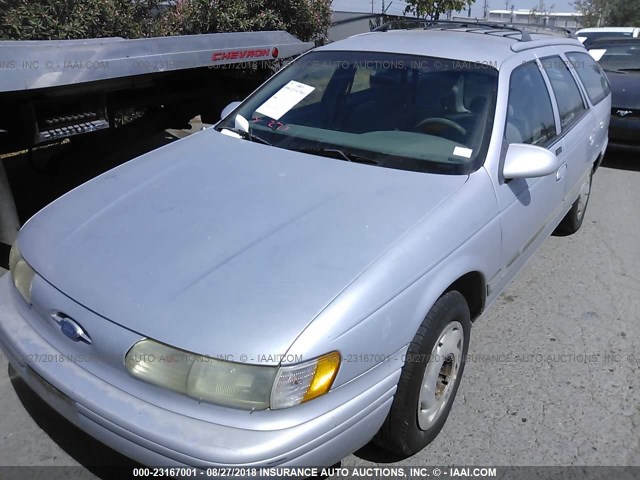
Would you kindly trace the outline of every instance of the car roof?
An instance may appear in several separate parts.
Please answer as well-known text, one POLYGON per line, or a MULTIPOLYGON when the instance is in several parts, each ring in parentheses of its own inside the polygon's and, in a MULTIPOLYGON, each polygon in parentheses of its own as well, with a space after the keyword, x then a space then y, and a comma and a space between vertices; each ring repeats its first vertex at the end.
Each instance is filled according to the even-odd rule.
POLYGON ((477 28, 472 31, 450 28, 446 29, 430 29, 394 30, 364 33, 315 49, 319 51, 370 51, 436 57, 492 65, 497 67, 505 60, 523 50, 552 45, 568 45, 584 48, 578 40, 534 33, 529 33, 530 41, 521 41, 518 34, 514 37, 514 30, 502 30, 477 28))

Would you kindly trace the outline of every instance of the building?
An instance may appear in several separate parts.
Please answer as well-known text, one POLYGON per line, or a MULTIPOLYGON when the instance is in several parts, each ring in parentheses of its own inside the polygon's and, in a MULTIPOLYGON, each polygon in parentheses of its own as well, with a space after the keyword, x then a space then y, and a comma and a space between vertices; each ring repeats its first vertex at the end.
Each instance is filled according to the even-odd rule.
POLYGON ((543 12, 527 9, 513 9, 509 10, 490 10, 486 20, 493 22, 531 24, 572 29, 580 28, 583 17, 581 13, 573 12, 543 12))
MULTIPOLYGON (((393 17, 400 18, 405 17, 406 1, 394 0, 332 0, 332 25, 329 30, 328 37, 330 41, 340 40, 359 33, 367 32, 393 17)), ((582 14, 575 12, 543 12, 532 9, 513 9, 489 10, 486 18, 478 18, 477 21, 485 21, 500 23, 527 24, 563 28, 574 30, 581 28, 582 14)), ((461 21, 476 21, 470 18, 471 13, 470 9, 456 13, 452 12, 440 18, 461 21)))

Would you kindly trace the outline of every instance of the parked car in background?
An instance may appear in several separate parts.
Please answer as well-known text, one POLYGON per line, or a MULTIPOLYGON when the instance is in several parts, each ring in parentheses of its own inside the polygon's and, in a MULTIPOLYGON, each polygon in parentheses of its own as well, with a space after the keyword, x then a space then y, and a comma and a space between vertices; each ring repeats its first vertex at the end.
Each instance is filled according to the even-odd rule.
POLYGON ((75 189, 39 212, 24 225, 10 255, 11 274, 0 277, 0 344, 19 376, 56 410, 89 434, 137 461, 148 465, 235 466, 332 465, 372 440, 400 457, 412 456, 433 440, 444 426, 461 381, 473 322, 492 304, 553 230, 575 233, 583 223, 595 171, 607 145, 610 98, 606 77, 577 40, 527 32, 502 25, 427 22, 428 28, 408 29, 404 21, 398 30, 389 27, 312 50, 283 69, 241 103, 228 106, 221 123, 131 161, 75 189))
POLYGON ((640 27, 594 27, 592 28, 584 28, 576 31, 577 38, 583 43, 586 48, 590 48, 592 43, 598 40, 606 38, 638 38, 640 35, 640 27))
POLYGON ((612 96, 612 106, 609 133, 610 148, 621 150, 640 151, 640 38, 630 38, 628 39, 609 39, 599 40, 593 43, 589 51, 592 56, 597 59, 601 67, 605 70, 611 86, 612 96))

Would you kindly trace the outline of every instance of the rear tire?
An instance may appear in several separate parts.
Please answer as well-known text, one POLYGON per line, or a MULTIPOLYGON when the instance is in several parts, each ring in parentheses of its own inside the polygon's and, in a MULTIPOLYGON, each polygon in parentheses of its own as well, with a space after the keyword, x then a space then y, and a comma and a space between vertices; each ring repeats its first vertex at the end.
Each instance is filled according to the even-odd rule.
POLYGON ((593 172, 591 172, 587 181, 582 186, 578 197, 569 211, 557 227, 554 233, 562 235, 570 235, 575 233, 580 229, 583 222, 591 191, 593 172))
POLYGON ((433 441, 445 424, 456 394, 464 368, 470 334, 470 314, 468 306, 463 295, 456 291, 450 291, 441 296, 433 306, 423 321, 408 349, 406 359, 392 406, 387 418, 374 440, 380 447, 404 458, 415 454, 433 441))

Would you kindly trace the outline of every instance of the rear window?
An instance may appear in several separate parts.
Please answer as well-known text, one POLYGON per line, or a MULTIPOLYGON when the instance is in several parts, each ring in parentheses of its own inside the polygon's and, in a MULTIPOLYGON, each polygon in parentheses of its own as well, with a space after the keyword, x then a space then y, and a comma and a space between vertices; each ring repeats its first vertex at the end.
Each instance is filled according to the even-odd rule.
POLYGON ((577 73, 584 86, 591 103, 595 105, 604 99, 610 92, 609 84, 605 75, 599 65, 595 62, 591 56, 585 53, 574 52, 566 54, 577 73))
POLYGON ((593 49, 589 51, 590 55, 596 59, 605 71, 636 71, 640 70, 640 40, 616 44, 599 44, 593 49))
POLYGON ((633 31, 625 31, 621 32, 617 31, 618 32, 600 32, 578 33, 579 37, 586 37, 583 43, 586 48, 589 48, 595 41, 606 38, 633 38, 633 31))

